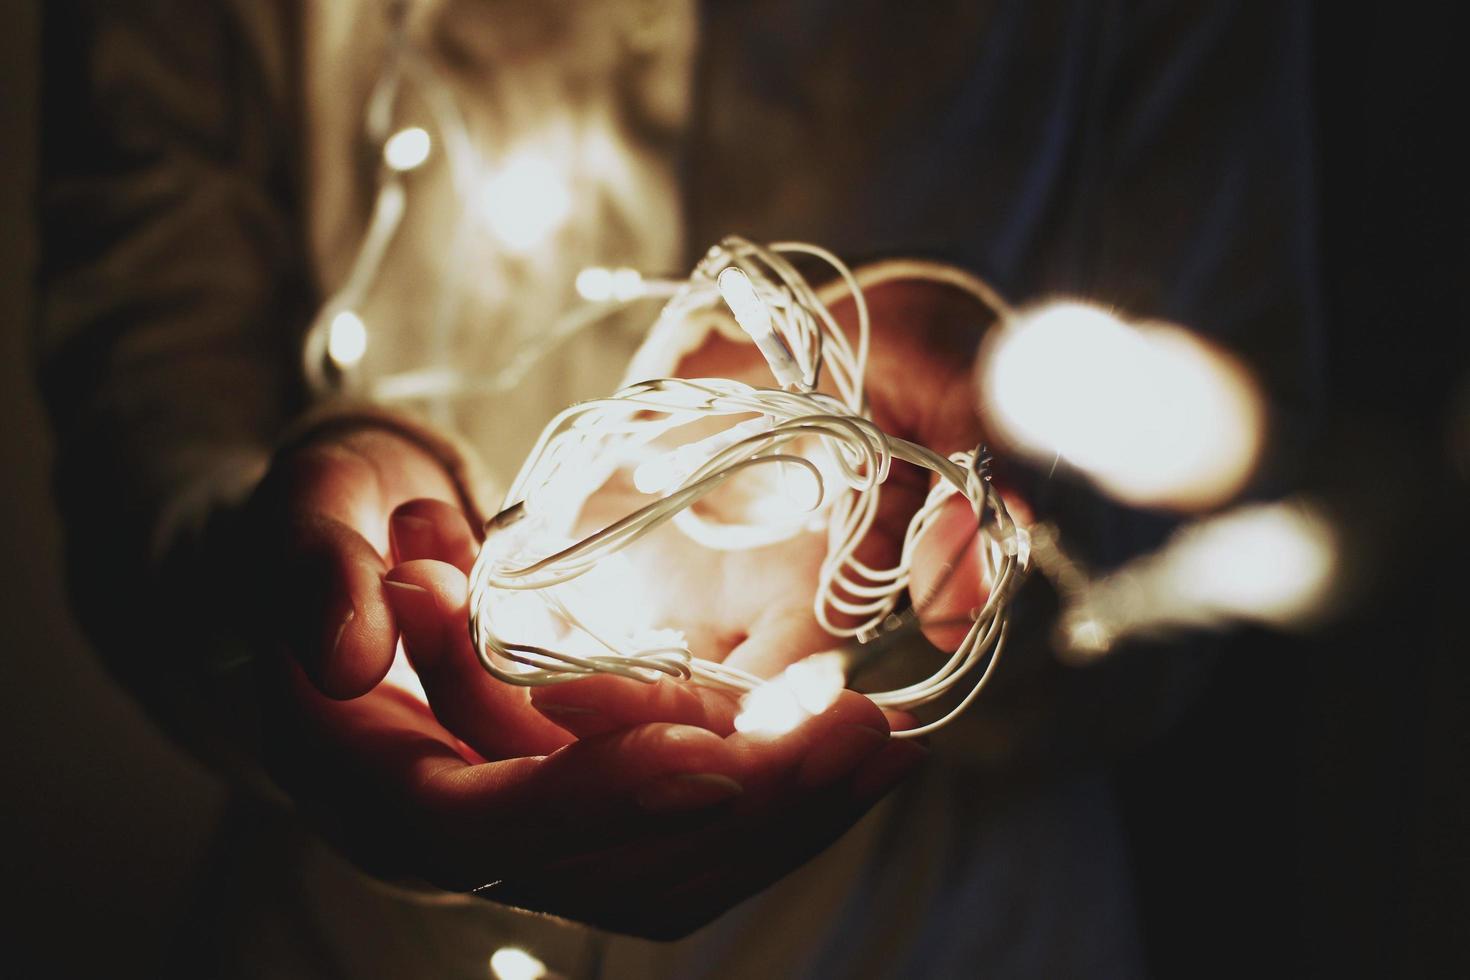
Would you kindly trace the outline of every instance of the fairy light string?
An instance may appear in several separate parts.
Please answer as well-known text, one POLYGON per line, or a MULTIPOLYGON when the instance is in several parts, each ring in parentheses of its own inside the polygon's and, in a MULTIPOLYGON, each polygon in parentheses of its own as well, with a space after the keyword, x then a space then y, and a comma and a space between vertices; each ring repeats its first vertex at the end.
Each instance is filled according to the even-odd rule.
POLYGON ((978 560, 990 593, 958 647, 928 676, 906 687, 867 695, 882 707, 911 710, 957 694, 960 701, 938 721, 894 735, 911 738, 943 726, 971 704, 988 681, 1004 646, 1009 602, 1026 568, 1024 537, 985 475, 983 448, 946 456, 884 432, 870 417, 864 391, 871 325, 863 290, 849 268, 827 250, 798 242, 764 246, 731 237, 712 249, 665 307, 659 325, 705 322, 728 307, 744 335, 761 353, 777 384, 767 388, 725 378, 662 378, 631 383, 611 395, 570 406, 548 424, 507 493, 501 514, 491 521, 470 577, 469 630, 484 669, 502 682, 536 687, 605 672, 650 683, 666 676, 741 692, 752 692, 774 681, 694 653, 680 632, 657 625, 620 622, 620 609, 587 592, 629 545, 668 524, 707 549, 730 550, 766 547, 818 527, 826 529, 825 554, 817 574, 811 612, 847 665, 866 659, 863 645, 881 637, 907 591, 917 545, 951 497, 964 497, 977 519, 978 560), (921 467, 938 478, 910 521, 894 565, 878 568, 858 557, 858 548, 874 526, 882 488, 895 459, 921 467), (783 506, 745 523, 729 523, 697 512, 696 504, 735 481, 759 471, 785 486, 783 506), (571 531, 584 504, 619 471, 631 469, 650 500, 620 518, 580 537, 571 531), (829 265, 849 291, 856 309, 855 344, 790 259, 810 257, 829 265), (723 421, 728 425, 717 433, 671 448, 661 443, 685 425, 723 421), (817 390, 825 377, 833 393, 817 390))

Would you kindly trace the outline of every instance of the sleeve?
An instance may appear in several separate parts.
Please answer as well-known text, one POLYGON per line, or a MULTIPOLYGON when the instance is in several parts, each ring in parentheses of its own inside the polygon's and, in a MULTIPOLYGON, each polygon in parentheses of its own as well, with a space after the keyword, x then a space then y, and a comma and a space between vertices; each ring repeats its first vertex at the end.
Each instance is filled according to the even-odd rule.
POLYGON ((209 515, 247 493, 264 469, 273 436, 300 406, 292 355, 310 302, 297 211, 292 83, 286 66, 293 26, 283 3, 111 3, 64 0, 44 5, 41 157, 37 202, 40 233, 38 356, 41 387, 56 433, 55 487, 67 533, 71 587, 83 623, 124 680, 155 670, 165 649, 151 603, 166 593, 162 582, 187 567, 209 515))

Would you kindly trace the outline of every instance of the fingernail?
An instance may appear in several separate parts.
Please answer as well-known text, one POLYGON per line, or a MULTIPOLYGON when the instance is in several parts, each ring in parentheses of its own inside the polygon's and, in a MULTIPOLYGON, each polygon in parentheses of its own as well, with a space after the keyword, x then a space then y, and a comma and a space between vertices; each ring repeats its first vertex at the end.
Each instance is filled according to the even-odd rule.
POLYGON ((428 556, 433 552, 434 528, 432 522, 423 518, 407 514, 393 514, 390 519, 390 538, 394 550, 401 560, 409 560, 428 556))
POLYGON ((433 606, 433 598, 427 589, 416 584, 384 578, 382 582, 384 589, 384 597, 396 615, 403 615, 406 610, 423 610, 433 606))
POLYGON ((680 774, 659 779, 645 786, 635 794, 636 803, 646 811, 653 813, 668 813, 701 809, 726 801, 743 793, 743 787, 735 780, 720 774, 680 774))
POLYGON ((858 768, 853 783, 853 795, 859 799, 870 799, 884 794, 909 774, 928 754, 928 750, 912 741, 890 740, 890 744, 869 761, 858 768))
POLYGON ((400 590, 405 594, 428 594, 428 590, 421 586, 413 583, 383 578, 383 585, 392 589, 400 590))
POLYGON ((876 753, 889 739, 887 734, 866 726, 854 725, 843 725, 830 732, 810 750, 797 773, 797 784, 805 788, 815 788, 827 785, 856 769, 861 762, 876 753))

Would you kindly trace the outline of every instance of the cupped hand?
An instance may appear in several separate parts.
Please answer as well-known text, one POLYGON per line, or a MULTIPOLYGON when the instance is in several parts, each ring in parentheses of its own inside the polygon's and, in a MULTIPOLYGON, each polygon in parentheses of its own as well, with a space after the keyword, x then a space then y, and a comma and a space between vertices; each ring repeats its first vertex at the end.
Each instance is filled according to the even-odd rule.
POLYGON ((643 705, 603 701, 612 713, 569 710, 581 739, 533 705, 527 689, 500 684, 479 668, 466 632, 466 573, 477 545, 451 482, 435 458, 393 432, 364 427, 321 436, 279 457, 248 511, 256 581, 269 583, 257 605, 257 633, 284 640, 267 735, 274 769, 315 822, 368 869, 460 889, 489 885, 487 897, 651 937, 685 933, 784 873, 839 834, 916 761, 921 749, 886 741, 887 721, 870 703, 852 694, 786 737, 765 740, 730 734, 735 705, 729 697, 670 685, 665 690, 686 706, 651 724, 643 705), (401 634, 430 704, 383 680, 401 634))
MULTIPOLYGON (((604 678, 536 690, 538 712, 577 732, 579 739, 542 757, 524 757, 512 735, 535 710, 482 670, 468 636, 465 568, 429 558, 398 565, 387 577, 388 593, 433 714, 465 743, 455 747, 453 735, 382 773, 416 843, 416 860, 439 883, 458 888, 489 884, 486 897, 620 931, 665 938, 684 934, 791 870, 838 836, 923 756, 920 746, 888 740, 888 719, 868 700, 848 691, 826 711, 781 737, 745 735, 731 729, 737 704, 725 693, 673 683, 650 686, 660 704, 623 697, 625 689, 604 678)), ((350 725, 329 741, 348 758, 362 749, 361 733, 350 725)))
MULTIPOLYGON (((631 546, 626 553, 647 585, 639 599, 656 624, 681 629, 694 655, 770 677, 793 662, 838 642, 818 624, 813 609, 818 572, 828 547, 825 531, 808 531, 780 543, 743 550, 713 550, 696 543, 670 522, 631 546)), ((983 439, 973 380, 973 362, 983 331, 994 315, 973 296, 955 287, 908 279, 882 281, 865 290, 872 321, 872 345, 866 380, 873 419, 884 431, 943 453, 972 449, 983 439)), ((912 571, 911 593, 928 637, 943 649, 955 649, 969 627, 968 614, 982 605, 986 594, 975 549, 977 524, 967 502, 955 497, 919 544, 912 571)), ((881 491, 878 519, 857 553, 872 568, 896 563, 908 525, 931 487, 932 473, 896 460, 881 491)), ((713 335, 677 368, 680 376, 732 378, 763 387, 775 383, 753 346, 713 335)), ((587 503, 581 526, 586 532, 610 523, 656 499, 637 490, 627 473, 615 477, 587 503)), ((829 307, 849 333, 855 332, 856 311, 850 295, 833 295, 829 307)), ((666 695, 629 683, 628 699, 644 698, 652 711, 666 695)))

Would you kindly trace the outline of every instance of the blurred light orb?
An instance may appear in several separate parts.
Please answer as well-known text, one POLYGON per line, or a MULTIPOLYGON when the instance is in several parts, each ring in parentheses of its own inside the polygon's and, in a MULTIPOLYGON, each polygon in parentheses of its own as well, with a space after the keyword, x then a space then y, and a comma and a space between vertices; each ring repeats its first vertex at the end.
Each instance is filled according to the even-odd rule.
POLYGON ((581 298, 589 302, 629 302, 645 295, 645 286, 642 274, 638 270, 630 268, 611 268, 592 266, 580 270, 575 281, 576 289, 581 298))
POLYGON ((742 700, 740 713, 733 724, 738 732, 776 737, 789 733, 807 719, 824 711, 834 703, 845 685, 844 659, 841 653, 830 651, 809 656, 787 667, 782 674, 748 693, 742 700))
POLYGON ((1064 626, 1068 652, 1086 655, 1095 655, 1107 652, 1112 647, 1113 639, 1106 626, 1098 620, 1085 615, 1081 617, 1065 621, 1064 626))
POLYGON ((401 172, 410 171, 422 165, 429 157, 432 146, 432 141, 429 133, 421 127, 410 127, 398 131, 385 142, 383 152, 384 161, 391 169, 401 172))
POLYGON ((1312 508, 1299 503, 1283 502, 1243 507, 1185 529, 1163 550, 1157 572, 1177 603, 1197 609, 1277 626, 1293 625, 1321 613, 1330 597, 1340 559, 1337 537, 1330 523, 1312 508))
POLYGON ((357 314, 350 310, 344 310, 335 314, 330 323, 328 338, 328 355, 334 364, 343 369, 351 368, 360 362, 365 355, 368 339, 365 324, 357 314))
POLYGON ((497 949, 492 955, 489 963, 492 977, 496 980, 539 980, 547 975, 547 969, 544 963, 524 949, 508 946, 497 949))
POLYGON ((620 268, 612 271, 610 278, 610 291, 612 299, 621 302, 628 302, 641 296, 644 291, 643 277, 636 269, 628 268, 620 268))
POLYGON ((1078 302, 1058 302, 1016 314, 991 336, 982 355, 980 398, 999 437, 1043 466, 1059 457, 1087 475, 1104 492, 1130 505, 1199 509, 1219 505, 1237 493, 1251 474, 1261 448, 1264 412, 1258 391, 1247 372, 1231 358, 1178 327, 1158 323, 1130 324, 1100 307, 1078 302))
POLYGON ((543 243, 564 224, 571 212, 572 200, 569 188, 554 172, 549 160, 528 151, 522 151, 507 158, 503 166, 491 172, 485 182, 480 197, 480 211, 493 234, 509 252, 524 255, 543 243))
POLYGON ((613 270, 603 267, 594 266, 584 268, 576 275, 575 288, 580 297, 589 302, 607 302, 613 297, 613 270))

